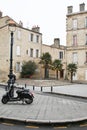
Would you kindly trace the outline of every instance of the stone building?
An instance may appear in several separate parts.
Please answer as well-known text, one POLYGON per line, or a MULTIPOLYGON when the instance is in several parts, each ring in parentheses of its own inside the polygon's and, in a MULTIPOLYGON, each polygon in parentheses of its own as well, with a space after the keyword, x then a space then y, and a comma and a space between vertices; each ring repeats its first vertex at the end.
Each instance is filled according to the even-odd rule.
MULTIPOLYGON (((4 81, 8 79, 9 70, 10 60, 10 47, 11 39, 10 32, 8 28, 8 24, 10 20, 12 20, 16 23, 16 28, 14 34, 13 57, 13 73, 15 73, 17 78, 18 76, 19 78, 22 67, 23 62, 31 60, 37 63, 35 64, 38 64, 38 68, 36 71, 35 76, 34 74, 33 78, 43 78, 43 69, 39 63, 40 59, 40 57, 43 53, 48 52, 51 54, 52 58, 52 60, 57 59, 61 59, 63 64, 64 64, 63 69, 60 73, 59 76, 61 78, 65 78, 65 69, 66 71, 65 62, 65 47, 60 45, 60 40, 57 38, 54 39, 54 41, 53 45, 49 46, 42 44, 42 33, 40 33, 40 27, 36 26, 32 27, 32 29, 25 28, 23 27, 23 23, 21 21, 18 23, 14 21, 13 19, 8 16, 4 16, 4 18, 1 11, 0 14, 0 81, 4 81)), ((50 72, 50 77, 55 77, 55 72, 51 71, 50 72)))
POLYGON ((85 4, 83 3, 79 5, 79 11, 77 12, 73 12, 73 6, 69 6, 67 9, 68 13, 67 11, 66 28, 66 43, 67 47, 66 54, 66 58, 67 64, 72 63, 76 63, 78 68, 77 71, 77 72, 73 77, 74 80, 87 80, 87 11, 85 11, 85 4))
MULTIPOLYGON (((42 53, 44 53, 49 52, 52 57, 52 61, 55 61, 53 60, 57 59, 61 60, 61 62, 63 65, 62 69, 59 73, 58 71, 58 78, 61 79, 65 79, 66 75, 66 47, 62 45, 60 45, 60 39, 58 38, 54 38, 54 40, 53 44, 49 46, 44 44, 42 44, 42 53)), ((56 78, 56 72, 51 70, 49 72, 49 77, 52 78, 56 78)))
MULTIPOLYGON (((38 68, 33 78, 43 78, 44 76, 44 71, 42 67, 39 63, 40 59, 40 56, 44 53, 48 52, 50 53, 52 57, 52 61, 56 60, 54 59, 59 59, 62 61, 63 67, 62 71, 60 72, 59 73, 59 79, 64 79, 67 77, 69 78, 66 67, 70 63, 76 63, 78 68, 76 73, 73 77, 73 80, 78 80, 87 81, 87 12, 85 9, 85 4, 83 3, 79 5, 79 11, 77 12, 73 12, 73 6, 69 6, 67 7, 66 24, 66 46, 62 46, 60 43, 60 39, 55 37, 52 45, 47 45, 42 43, 42 33, 40 33, 40 27, 36 26, 32 27, 32 29, 25 28, 24 29, 23 24, 21 21, 18 23, 13 20, 13 19, 8 16, 4 16, 4 18, 1 11, 0 14, 0 81, 3 81, 8 79, 7 75, 9 74, 9 69, 10 59, 9 61, 10 55, 10 32, 8 29, 8 23, 10 19, 11 19, 15 22, 17 26, 15 31, 14 34, 13 56, 13 70, 17 77, 19 78, 22 67, 21 67, 24 61, 28 61, 31 60, 36 62, 36 64, 38 64, 38 68)), ((55 71, 49 70, 49 77, 52 78, 56 78, 55 71)))
MULTIPOLYGON (((40 28, 37 26, 32 27, 32 29, 30 30, 26 28, 24 28, 22 22, 19 23, 19 24, 14 21, 15 22, 17 26, 16 25, 16 29, 14 33, 14 34, 13 38, 14 37, 13 54, 13 70, 17 77, 19 76, 21 69, 22 63, 25 61, 34 60, 37 64, 39 59, 39 58, 41 54, 42 42, 42 34, 40 32, 40 28)), ((4 18, 1 14, 0 17, 0 79, 4 80, 9 77, 6 76, 9 74, 10 54, 10 47, 11 39, 10 32, 8 28, 8 26, 9 20, 13 19, 8 16, 4 16, 4 18)), ((39 74, 38 75, 39 77, 39 74)))

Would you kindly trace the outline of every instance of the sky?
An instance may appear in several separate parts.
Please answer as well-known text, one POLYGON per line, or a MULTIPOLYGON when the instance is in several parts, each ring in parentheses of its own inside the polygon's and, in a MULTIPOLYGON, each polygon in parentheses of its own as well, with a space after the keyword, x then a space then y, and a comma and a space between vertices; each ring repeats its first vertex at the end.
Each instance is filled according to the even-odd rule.
POLYGON ((5 16, 7 15, 14 19, 15 21, 19 23, 20 19, 23 23, 23 27, 31 29, 33 26, 37 26, 37 24, 40 28, 40 32, 42 33, 42 40, 43 44, 45 44, 49 45, 53 44, 54 40, 54 38, 60 38, 60 44, 62 45, 66 45, 66 23, 67 7, 69 6, 73 6, 73 12, 79 12, 79 4, 85 3, 85 10, 87 10, 87 0, 0 0, 0 11, 4 12, 3 13, 3 16, 5 16))

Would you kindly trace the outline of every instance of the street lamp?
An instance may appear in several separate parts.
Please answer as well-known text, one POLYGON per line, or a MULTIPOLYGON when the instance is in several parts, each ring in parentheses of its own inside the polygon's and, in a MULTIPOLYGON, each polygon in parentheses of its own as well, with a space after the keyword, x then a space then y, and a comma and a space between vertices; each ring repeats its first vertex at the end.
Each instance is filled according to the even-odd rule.
POLYGON ((9 79, 7 83, 8 83, 7 89, 8 91, 11 87, 12 86, 14 85, 16 78, 14 74, 13 73, 13 37, 14 33, 16 30, 16 24, 13 20, 9 20, 8 27, 9 32, 10 31, 11 40, 10 47, 10 63, 9 76, 8 74, 9 79))

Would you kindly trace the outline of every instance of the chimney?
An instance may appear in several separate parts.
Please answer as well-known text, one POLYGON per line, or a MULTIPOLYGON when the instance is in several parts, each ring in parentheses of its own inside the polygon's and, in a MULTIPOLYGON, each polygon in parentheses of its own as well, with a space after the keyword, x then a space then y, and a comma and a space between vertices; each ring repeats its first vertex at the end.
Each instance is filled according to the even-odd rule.
POLYGON ((59 45, 60 47, 60 39, 58 38, 54 38, 54 45, 58 47, 59 45))
POLYGON ((0 19, 2 16, 2 12, 0 10, 0 19))
POLYGON ((73 6, 68 6, 67 9, 67 13, 69 14, 73 13, 73 6))
POLYGON ((37 26, 33 26, 32 29, 32 31, 40 33, 38 32, 40 32, 40 28, 37 24, 37 26))
POLYGON ((19 21, 19 26, 22 27, 23 27, 23 25, 22 21, 19 21))
POLYGON ((85 4, 83 3, 79 5, 79 10, 81 11, 85 11, 85 4))

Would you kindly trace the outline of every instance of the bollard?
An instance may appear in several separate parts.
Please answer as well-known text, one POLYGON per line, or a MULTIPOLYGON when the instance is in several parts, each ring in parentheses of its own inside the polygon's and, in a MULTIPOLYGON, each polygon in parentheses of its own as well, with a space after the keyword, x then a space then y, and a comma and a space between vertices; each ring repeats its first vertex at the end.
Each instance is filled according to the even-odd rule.
POLYGON ((33 84, 33 90, 35 90, 35 86, 33 84))
POLYGON ((51 85, 51 93, 53 91, 53 87, 51 85))
POLYGON ((42 88, 43 88, 41 85, 41 91, 42 93, 42 88))
POLYGON ((26 89, 26 85, 25 83, 25 87, 26 89))

